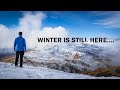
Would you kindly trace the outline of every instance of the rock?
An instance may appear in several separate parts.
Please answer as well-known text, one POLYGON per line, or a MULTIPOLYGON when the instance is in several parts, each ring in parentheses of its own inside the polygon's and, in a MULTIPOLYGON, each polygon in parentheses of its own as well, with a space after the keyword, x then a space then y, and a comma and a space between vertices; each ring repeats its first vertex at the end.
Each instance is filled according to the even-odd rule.
POLYGON ((120 73, 120 67, 118 67, 115 71, 118 73, 120 73))

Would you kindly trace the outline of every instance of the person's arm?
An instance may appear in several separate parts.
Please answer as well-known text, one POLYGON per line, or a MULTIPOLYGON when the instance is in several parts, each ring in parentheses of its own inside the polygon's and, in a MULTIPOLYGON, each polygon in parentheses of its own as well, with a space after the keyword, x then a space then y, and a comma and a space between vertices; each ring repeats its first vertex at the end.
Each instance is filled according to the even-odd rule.
POLYGON ((14 50, 15 52, 16 42, 16 38, 14 41, 14 50))
POLYGON ((26 42, 24 38, 24 51, 26 51, 26 42))

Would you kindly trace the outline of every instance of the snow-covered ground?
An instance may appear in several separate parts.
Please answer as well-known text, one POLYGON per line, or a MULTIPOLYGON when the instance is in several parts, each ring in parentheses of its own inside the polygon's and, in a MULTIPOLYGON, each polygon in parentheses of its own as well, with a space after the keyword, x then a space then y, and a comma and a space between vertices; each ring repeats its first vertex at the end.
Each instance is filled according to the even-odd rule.
POLYGON ((24 66, 23 68, 17 67, 16 68, 13 64, 9 63, 0 62, 0 79, 120 79, 120 77, 95 77, 87 75, 80 74, 70 73, 65 72, 57 70, 47 68, 41 67, 37 67, 25 65, 24 66))

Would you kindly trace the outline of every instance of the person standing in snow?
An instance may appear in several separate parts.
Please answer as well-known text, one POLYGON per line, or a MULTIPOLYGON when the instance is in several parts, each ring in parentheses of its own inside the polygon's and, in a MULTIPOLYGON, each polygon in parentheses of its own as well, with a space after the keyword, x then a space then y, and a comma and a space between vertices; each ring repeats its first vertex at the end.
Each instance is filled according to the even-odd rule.
POLYGON ((15 65, 16 66, 18 66, 18 61, 20 55, 20 67, 24 66, 23 65, 23 57, 24 53, 26 50, 26 42, 24 38, 22 36, 22 32, 19 32, 19 35, 16 39, 15 37, 14 46, 14 51, 16 51, 15 65))

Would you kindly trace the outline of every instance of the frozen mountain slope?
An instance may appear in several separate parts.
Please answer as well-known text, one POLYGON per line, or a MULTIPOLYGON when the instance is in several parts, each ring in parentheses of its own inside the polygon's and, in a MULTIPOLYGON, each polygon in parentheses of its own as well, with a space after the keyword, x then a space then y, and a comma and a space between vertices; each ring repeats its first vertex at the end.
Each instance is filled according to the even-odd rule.
POLYGON ((49 68, 54 69, 61 70, 67 72, 76 73, 80 73, 82 72, 94 70, 99 67, 108 67, 112 65, 111 60, 111 54, 109 53, 103 53, 105 50, 105 48, 100 46, 93 45, 87 44, 78 44, 80 45, 74 44, 69 44, 67 45, 65 46, 67 47, 61 47, 57 45, 51 46, 47 46, 44 48, 43 48, 40 50, 36 48, 36 49, 25 53, 25 56, 26 62, 31 61, 29 62, 34 62, 34 66, 40 66, 49 68), (73 62, 73 58, 72 54, 76 51, 80 53, 80 56, 78 60, 74 61, 73 62))

